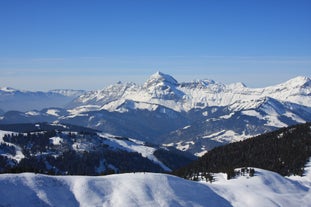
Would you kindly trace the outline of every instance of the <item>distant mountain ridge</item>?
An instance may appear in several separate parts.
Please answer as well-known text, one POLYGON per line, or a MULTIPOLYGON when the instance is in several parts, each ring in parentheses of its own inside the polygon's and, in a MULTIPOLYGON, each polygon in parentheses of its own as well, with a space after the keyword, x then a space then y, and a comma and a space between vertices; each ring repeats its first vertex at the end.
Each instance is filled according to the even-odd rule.
POLYGON ((37 91, 35 92, 31 91, 19 90, 8 87, 2 87, 0 90, 0 108, 4 111, 13 111, 11 110, 20 111, 39 110, 50 107, 64 107, 73 99, 86 92, 82 90, 60 89, 53 90, 46 92, 37 91))

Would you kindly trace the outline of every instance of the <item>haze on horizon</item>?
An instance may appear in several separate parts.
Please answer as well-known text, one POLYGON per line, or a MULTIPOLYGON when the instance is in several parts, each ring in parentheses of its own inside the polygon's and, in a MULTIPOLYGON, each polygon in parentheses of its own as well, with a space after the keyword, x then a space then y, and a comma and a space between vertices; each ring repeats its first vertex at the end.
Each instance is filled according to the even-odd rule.
POLYGON ((100 89, 117 81, 142 83, 152 74, 158 71, 171 75, 180 82, 198 79, 211 79, 225 83, 242 82, 251 87, 262 87, 277 84, 297 76, 311 77, 311 1, 305 0, 295 1, 291 0, 259 1, 238 0, 234 1, 173 0, 169 1, 162 0, 106 1, 48 1, 32 0, 26 1, 12 0, 0 2, 0 86, 10 86, 18 89, 39 90, 46 90, 58 88, 87 89, 86 90, 100 89))

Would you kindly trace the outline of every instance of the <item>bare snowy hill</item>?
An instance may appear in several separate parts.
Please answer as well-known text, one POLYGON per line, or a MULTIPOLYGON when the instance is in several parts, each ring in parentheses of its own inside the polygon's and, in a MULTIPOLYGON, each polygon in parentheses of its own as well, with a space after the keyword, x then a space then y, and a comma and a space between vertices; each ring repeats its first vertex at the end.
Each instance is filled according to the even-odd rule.
POLYGON ((310 173, 301 179, 293 178, 285 178, 275 173, 259 169, 255 169, 256 172, 254 177, 241 176, 231 180, 226 180, 223 174, 215 174, 216 181, 212 183, 188 181, 177 177, 162 174, 142 173, 123 174, 97 177, 77 176, 47 176, 27 173, 21 174, 6 174, 0 175, 0 202, 2 206, 14 206, 18 207, 25 206, 67 206, 79 206, 83 207, 87 206, 116 207, 143 207, 147 206, 154 207, 204 207, 208 206, 215 207, 250 207, 260 207, 264 206, 275 207, 281 206, 294 207, 298 206, 302 207, 306 207, 310 206, 311 199, 310 182, 310 173))

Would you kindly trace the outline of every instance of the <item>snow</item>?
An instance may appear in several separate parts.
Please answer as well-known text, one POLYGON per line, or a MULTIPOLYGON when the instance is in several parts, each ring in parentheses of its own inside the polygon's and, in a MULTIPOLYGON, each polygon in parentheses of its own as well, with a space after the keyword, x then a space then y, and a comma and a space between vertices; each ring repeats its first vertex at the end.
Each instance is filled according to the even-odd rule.
POLYGON ((54 109, 49 109, 45 112, 48 114, 54 116, 59 116, 59 113, 58 115, 59 111, 60 110, 54 109))
POLYGON ((263 118, 261 114, 258 112, 254 110, 245 110, 247 111, 242 111, 241 113, 248 116, 253 116, 258 118, 261 119, 263 118))
POLYGON ((190 147, 190 146, 196 144, 192 141, 188 141, 184 142, 183 141, 176 143, 176 148, 179 150, 183 151, 187 151, 190 147))
POLYGON ((230 113, 230 114, 218 117, 220 118, 218 119, 227 119, 231 118, 234 114, 235 113, 230 113))
POLYGON ((204 155, 208 152, 207 150, 203 150, 200 152, 198 152, 194 154, 194 155, 198 157, 202 157, 204 155))
POLYGON ((284 115, 290 118, 298 123, 305 123, 305 119, 304 121, 302 118, 295 114, 290 112, 286 112, 284 115))
POLYGON ((111 112, 116 111, 122 113, 127 112, 130 110, 139 110, 137 109, 143 110, 154 111, 159 107, 157 104, 153 104, 145 102, 137 102, 131 101, 125 100, 127 101, 121 100, 117 100, 112 102, 111 102, 108 104, 104 105, 101 109, 101 110, 103 109, 111 112), (118 108, 115 108, 116 107, 118 108))
MULTIPOLYGON (((311 186, 311 158, 310 158, 308 163, 305 166, 305 170, 304 175, 303 177, 299 176, 290 176, 289 179, 291 179, 297 181, 303 185, 307 186, 305 187, 311 186)), ((311 202, 311 197, 310 199, 310 204, 311 202)))
POLYGON ((100 108, 100 106, 96 105, 82 105, 84 106, 77 107, 73 109, 67 111, 72 115, 68 117, 73 117, 78 116, 82 113, 85 112, 99 110, 100 108))
POLYGON ((35 116, 41 115, 40 114, 40 113, 36 111, 30 111, 26 112, 26 115, 35 116))
POLYGON ((0 87, 0 91, 11 93, 16 91, 16 89, 8 87, 0 87))
POLYGON ((290 207, 306 207, 310 206, 311 196, 310 183, 304 181, 310 178, 310 171, 305 177, 299 178, 291 177, 289 178, 283 177, 276 173, 260 169, 255 169, 255 176, 251 177, 247 176, 240 176, 227 181, 225 174, 221 173, 214 174, 216 181, 212 183, 191 181, 179 178, 171 175, 148 173, 133 173, 94 177, 88 176, 49 176, 29 173, 17 174, 4 174, 0 175, 0 202, 2 206, 61 206, 78 206, 125 207, 143 207, 147 206, 154 207, 204 207, 208 206, 235 207, 260 207, 264 206, 275 207, 283 206, 290 207))
POLYGON ((158 71, 154 74, 150 76, 150 78, 146 81, 145 86, 148 87, 150 85, 154 85, 155 83, 157 84, 168 83, 173 85, 177 85, 178 83, 172 76, 162 73, 158 71))
POLYGON ((61 145, 61 144, 63 141, 63 139, 59 137, 52 137, 48 139, 50 140, 50 142, 54 145, 61 145))
POLYGON ((268 122, 268 123, 264 125, 268 126, 272 126, 280 128, 285 127, 289 126, 288 125, 280 121, 277 116, 266 116, 265 118, 268 122))
POLYGON ((99 206, 106 207, 146 207, 204 207, 207 203, 212 206, 231 206, 229 202, 220 197, 207 186, 172 176, 160 174, 144 173, 114 175, 98 177, 76 176, 52 176, 36 175, 28 173, 14 175, 0 175, 0 203, 4 206, 77 206, 91 206, 95 207, 99 206))
POLYGON ((309 190, 311 186, 306 187, 292 180, 283 177, 276 173, 260 169, 255 169, 255 177, 241 176, 230 180, 226 180, 226 174, 216 174, 216 183, 208 184, 214 191, 227 200, 229 200, 232 206, 242 207, 246 207, 253 206, 251 207, 274 206, 288 206, 286 207, 295 206, 310 206, 308 197, 311 197, 311 193, 309 190))
POLYGON ((208 116, 208 112, 206 111, 201 114, 204 116, 208 116))
POLYGON ((244 140, 250 137, 251 137, 251 135, 247 135, 243 133, 244 134, 239 134, 235 132, 232 130, 222 130, 218 132, 217 132, 207 135, 206 135, 201 138, 205 139, 209 139, 214 140, 221 143, 228 143, 240 141, 244 140))

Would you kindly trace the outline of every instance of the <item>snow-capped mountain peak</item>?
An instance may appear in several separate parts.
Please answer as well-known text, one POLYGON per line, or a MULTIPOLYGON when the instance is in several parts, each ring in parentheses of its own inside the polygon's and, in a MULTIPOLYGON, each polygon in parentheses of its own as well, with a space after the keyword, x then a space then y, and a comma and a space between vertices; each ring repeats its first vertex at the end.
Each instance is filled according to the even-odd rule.
POLYGON ((158 71, 158 72, 154 73, 156 74, 151 75, 149 79, 145 82, 144 86, 147 88, 151 86, 158 85, 174 85, 174 86, 178 85, 178 82, 171 76, 158 71))
POLYGON ((293 88, 302 87, 306 87, 311 86, 311 79, 307 77, 303 76, 298 76, 296 77, 291 79, 285 82, 278 85, 276 86, 282 87, 293 88))

